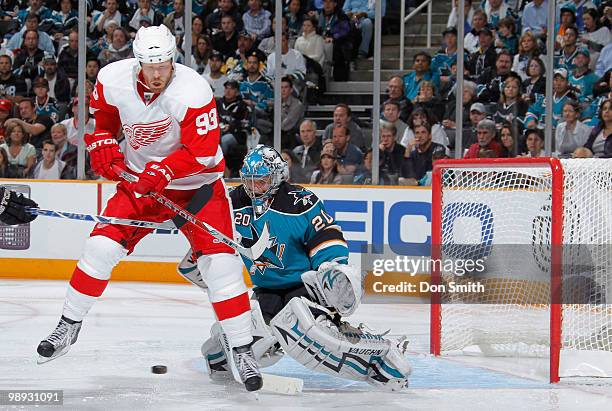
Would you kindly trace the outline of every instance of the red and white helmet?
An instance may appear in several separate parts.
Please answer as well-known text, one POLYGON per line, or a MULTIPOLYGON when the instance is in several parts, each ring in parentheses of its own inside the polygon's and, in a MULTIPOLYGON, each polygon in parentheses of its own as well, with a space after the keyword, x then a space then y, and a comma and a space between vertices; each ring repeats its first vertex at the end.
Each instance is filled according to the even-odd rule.
POLYGON ((160 63, 169 60, 174 60, 176 53, 176 39, 164 24, 159 26, 141 27, 137 32, 136 36, 133 43, 133 53, 140 63, 160 63))

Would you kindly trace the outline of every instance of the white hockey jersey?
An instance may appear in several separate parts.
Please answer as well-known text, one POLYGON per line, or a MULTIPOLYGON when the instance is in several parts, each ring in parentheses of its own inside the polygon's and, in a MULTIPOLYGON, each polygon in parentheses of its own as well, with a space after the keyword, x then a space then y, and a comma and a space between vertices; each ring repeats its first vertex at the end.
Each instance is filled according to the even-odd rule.
POLYGON ((168 188, 182 190, 193 189, 221 178, 225 166, 221 149, 219 145, 220 133, 217 117, 217 111, 211 87, 196 71, 177 63, 174 75, 166 89, 160 94, 147 93, 143 88, 139 62, 135 59, 126 59, 107 65, 100 71, 91 100, 91 111, 96 120, 96 130, 106 130, 117 136, 120 127, 126 140, 124 152, 127 166, 135 172, 141 173, 149 161, 164 162, 175 174, 168 188))

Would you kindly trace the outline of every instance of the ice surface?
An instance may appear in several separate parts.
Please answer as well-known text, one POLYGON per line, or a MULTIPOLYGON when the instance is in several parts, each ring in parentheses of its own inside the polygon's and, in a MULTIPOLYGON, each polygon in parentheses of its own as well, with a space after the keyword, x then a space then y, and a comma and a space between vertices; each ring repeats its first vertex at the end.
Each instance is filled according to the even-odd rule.
POLYGON ((78 341, 66 356, 42 365, 36 365, 36 345, 55 327, 61 311, 66 287, 66 282, 0 280, 0 389, 64 389, 64 407, 35 407, 53 410, 180 410, 315 409, 392 410, 396 409, 477 410, 541 410, 608 409, 612 401, 612 385, 548 385, 544 379, 534 380, 487 369, 489 364, 483 363, 484 368, 457 362, 451 359, 432 358, 427 353, 429 325, 429 311, 426 305, 363 304, 352 318, 355 323, 362 322, 381 331, 391 328, 394 334, 407 334, 410 340, 410 358, 414 367, 410 390, 401 394, 374 391, 368 384, 347 381, 310 371, 287 357, 265 371, 305 379, 304 392, 299 396, 285 396, 261 393, 256 398, 236 384, 227 386, 209 381, 204 371, 200 348, 209 331, 213 316, 207 296, 194 286, 112 282, 84 322, 78 341), (152 375, 150 367, 157 364, 168 365, 168 374, 152 375))

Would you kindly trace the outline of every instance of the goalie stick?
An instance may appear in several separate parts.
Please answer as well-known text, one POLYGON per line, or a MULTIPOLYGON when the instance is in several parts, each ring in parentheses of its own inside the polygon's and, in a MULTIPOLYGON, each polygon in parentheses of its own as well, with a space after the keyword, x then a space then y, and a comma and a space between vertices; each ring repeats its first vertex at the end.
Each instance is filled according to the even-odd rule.
MULTIPOLYGON (((181 207, 166 197, 161 194, 153 192, 149 194, 157 201, 170 209, 183 219, 204 230, 221 242, 233 248, 240 254, 253 261, 260 257, 266 249, 268 245, 270 237, 269 230, 264 230, 255 244, 249 248, 242 246, 205 222, 200 220, 194 215, 181 207)), ((138 181, 138 177, 131 174, 118 167, 114 166, 113 169, 118 174, 126 181, 134 183, 138 181)))

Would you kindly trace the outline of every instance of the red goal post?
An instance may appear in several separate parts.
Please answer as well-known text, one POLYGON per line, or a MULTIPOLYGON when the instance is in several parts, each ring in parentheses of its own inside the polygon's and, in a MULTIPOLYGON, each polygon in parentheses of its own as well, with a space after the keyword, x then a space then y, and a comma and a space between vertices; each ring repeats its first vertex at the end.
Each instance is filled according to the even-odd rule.
MULTIPOLYGON (((563 212, 567 204, 576 204, 577 189, 583 183, 599 178, 599 174, 606 173, 603 178, 612 177, 612 160, 561 160, 553 158, 526 158, 441 160, 435 163, 432 175, 432 260, 444 259, 444 251, 456 244, 455 238, 464 235, 478 238, 478 234, 471 233, 469 224, 458 230, 453 223, 466 215, 465 208, 448 224, 449 214, 466 204, 489 203, 495 211, 484 217, 480 216, 480 224, 491 224, 490 247, 496 247, 501 236, 512 242, 523 239, 525 244, 535 241, 528 227, 533 226, 532 214, 539 214, 547 223, 541 240, 550 254, 546 260, 550 262, 547 297, 549 304, 545 304, 549 332, 547 336, 529 334, 528 330, 513 332, 511 327, 495 336, 499 324, 511 326, 544 315, 545 310, 528 303, 504 302, 504 292, 496 291, 495 313, 491 312, 492 324, 486 325, 489 312, 472 304, 445 304, 440 293, 431 293, 430 350, 433 355, 439 355, 448 350, 461 350, 463 345, 504 347, 504 351, 512 343, 542 344, 542 339, 547 337, 550 382, 560 381, 560 363, 564 332, 563 268, 564 226, 571 223, 573 231, 580 218, 578 212, 568 211, 569 217, 563 212), (473 332, 474 322, 469 320, 470 315, 476 318, 478 330, 473 332), (566 199, 566 187, 571 191, 566 199), (448 317, 459 324, 449 323, 448 317)), ((603 324, 607 334, 612 316, 609 305, 581 307, 566 304, 566 316, 571 325, 566 326, 568 351, 590 350, 571 341, 572 333, 595 333, 603 324), (579 328, 573 317, 581 315, 579 328), (595 316, 594 311, 603 313, 595 316)), ((612 200, 610 183, 603 182, 596 201, 612 200)), ((446 274, 440 273, 440 265, 433 264, 431 284, 441 285, 446 274)), ((601 217, 603 224, 611 224, 609 206, 601 217)), ((600 343, 605 354, 611 348, 606 336, 606 340, 600 343)), ((605 240, 600 240, 601 235, 586 237, 609 244, 609 232, 605 240)), ((612 287, 604 276, 602 287, 612 287)), ((604 266, 609 265, 608 256, 604 256, 604 266)), ((580 374, 589 374, 590 370, 581 369, 580 374)), ((587 204, 592 198, 586 197, 583 202, 587 204)), ((522 287, 516 282, 511 287, 522 287)), ((515 290, 507 290, 509 295, 515 290)), ((566 235, 570 230, 566 227, 566 235)))

